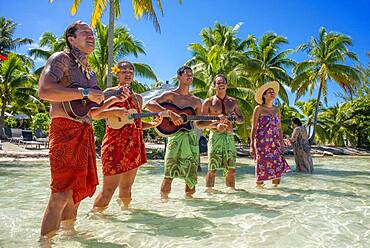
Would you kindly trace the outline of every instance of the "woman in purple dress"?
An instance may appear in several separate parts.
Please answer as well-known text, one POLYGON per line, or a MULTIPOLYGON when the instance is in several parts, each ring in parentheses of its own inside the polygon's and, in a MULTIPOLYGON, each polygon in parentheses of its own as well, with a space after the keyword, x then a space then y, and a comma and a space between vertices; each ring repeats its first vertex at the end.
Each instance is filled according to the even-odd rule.
POLYGON ((279 83, 275 81, 271 81, 261 86, 256 92, 255 99, 258 104, 255 108, 253 113, 252 122, 251 139, 250 152, 256 162, 256 181, 257 187, 262 187, 265 180, 272 180, 272 183, 275 187, 279 185, 282 174, 288 172, 290 168, 283 156, 284 150, 284 145, 281 124, 281 116, 279 108, 273 106, 273 102, 279 91, 279 83))

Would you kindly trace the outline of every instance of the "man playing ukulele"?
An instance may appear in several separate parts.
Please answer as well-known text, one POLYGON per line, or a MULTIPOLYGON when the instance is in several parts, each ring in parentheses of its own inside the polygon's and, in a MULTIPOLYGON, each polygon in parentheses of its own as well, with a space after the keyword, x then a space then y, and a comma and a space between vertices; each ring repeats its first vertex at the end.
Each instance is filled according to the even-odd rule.
POLYGON ((65 39, 69 49, 66 51, 55 53, 50 57, 39 79, 39 97, 50 102, 50 110, 51 122, 49 131, 51 180, 50 188, 52 192, 41 224, 41 240, 49 239, 59 228, 60 224, 65 228, 72 228, 77 215, 77 210, 81 200, 94 194, 98 181, 96 163, 94 136, 90 118, 106 118, 111 115, 120 116, 127 114, 127 110, 120 108, 109 110, 110 106, 121 99, 129 97, 124 93, 117 97, 112 97, 104 101, 104 93, 98 89, 93 89, 96 85, 97 81, 95 73, 90 70, 87 57, 95 48, 93 31, 87 24, 77 20, 65 30, 65 39), (63 107, 62 102, 80 99, 87 100, 98 103, 104 102, 103 106, 90 111, 88 115, 81 119, 73 119, 68 115, 63 107), (71 85, 78 85, 79 88, 72 88, 71 85))

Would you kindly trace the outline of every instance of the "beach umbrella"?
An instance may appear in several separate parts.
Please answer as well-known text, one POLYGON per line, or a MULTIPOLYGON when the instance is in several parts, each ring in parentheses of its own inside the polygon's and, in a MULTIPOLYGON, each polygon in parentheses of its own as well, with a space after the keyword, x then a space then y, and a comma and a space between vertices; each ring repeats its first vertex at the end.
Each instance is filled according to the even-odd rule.
POLYGON ((22 113, 18 114, 15 115, 11 117, 13 118, 18 119, 29 119, 29 118, 26 114, 22 113))

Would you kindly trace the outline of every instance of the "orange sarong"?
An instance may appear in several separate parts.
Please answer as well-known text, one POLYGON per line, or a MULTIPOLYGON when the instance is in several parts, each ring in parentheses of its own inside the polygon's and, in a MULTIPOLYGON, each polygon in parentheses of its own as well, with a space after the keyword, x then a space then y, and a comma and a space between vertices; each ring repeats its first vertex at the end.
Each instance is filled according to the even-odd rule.
MULTIPOLYGON (((138 167, 147 162, 146 156, 145 145, 143 136, 142 123, 140 119, 135 120, 135 124, 126 124, 120 129, 114 129, 107 126, 105 136, 104 136, 101 149, 102 153, 102 161, 103 175, 107 176, 119 174, 129 171, 138 167)), ((123 107, 127 109, 136 109, 140 114, 141 110, 138 105, 132 97, 129 97, 126 101, 115 104, 114 106, 123 107)))
POLYGON ((51 184, 50 186, 53 193, 58 192, 64 192, 72 190, 74 203, 78 203, 79 202, 88 196, 90 197, 94 194, 98 180, 96 162, 96 156, 93 129, 90 124, 80 122, 65 118, 53 118, 51 121, 49 135, 50 149, 49 154, 50 158, 51 176, 51 184))

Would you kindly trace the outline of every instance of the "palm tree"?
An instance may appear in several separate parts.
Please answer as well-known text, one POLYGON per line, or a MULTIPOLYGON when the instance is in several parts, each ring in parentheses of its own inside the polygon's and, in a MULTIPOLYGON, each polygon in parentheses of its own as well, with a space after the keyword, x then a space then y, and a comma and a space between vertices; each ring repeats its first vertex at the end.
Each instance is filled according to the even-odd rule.
POLYGON ((5 55, 11 51, 22 45, 30 44, 34 41, 33 40, 28 38, 13 38, 16 28, 17 24, 10 20, 5 19, 5 17, 0 17, 0 54, 5 54, 5 55))
MULTIPOLYGON (((204 44, 194 43, 189 44, 189 48, 192 52, 193 56, 186 64, 193 67, 194 81, 193 83, 196 88, 194 94, 204 98, 211 96, 213 93, 213 78, 218 74, 223 74, 227 77, 229 84, 229 93, 235 92, 235 94, 242 92, 242 88, 247 89, 251 86, 246 73, 251 68, 246 66, 247 62, 247 58, 243 53, 246 47, 245 41, 240 41, 236 36, 241 25, 241 22, 234 27, 225 26, 216 22, 214 29, 210 28, 203 28, 200 35, 204 44)), ((252 92, 247 91, 243 93, 251 94, 252 92)))
MULTIPOLYGON (((251 89, 254 87, 248 77, 248 72, 252 71, 253 67, 248 62, 248 58, 244 55, 247 45, 247 41, 236 37, 241 26, 241 22, 233 27, 225 26, 216 22, 215 27, 203 28, 200 34, 203 44, 195 43, 190 43, 189 48, 192 51, 193 57, 185 63, 193 68, 194 78, 193 84, 195 88, 193 93, 201 98, 205 98, 213 95, 213 78, 218 74, 224 74, 228 81, 228 87, 227 94, 237 99, 248 121, 252 110, 251 99, 254 93, 251 89)), ((249 124, 246 122, 238 127, 237 135, 240 140, 247 141, 249 124)))
POLYGON ((291 134, 293 130, 291 123, 292 118, 295 117, 302 119, 303 117, 303 115, 295 108, 290 106, 285 102, 281 104, 280 103, 279 107, 281 114, 281 122, 284 135, 285 134, 291 134))
POLYGON ((31 84, 32 80, 30 80, 31 76, 27 71, 26 67, 24 66, 23 62, 19 56, 13 53, 9 53, 9 60, 2 62, 0 81, 0 136, 4 137, 3 129, 4 125, 5 111, 7 106, 15 101, 18 102, 22 101, 24 102, 29 101, 35 98, 36 92, 35 88, 31 84))
POLYGON ((54 34, 50 32, 46 32, 41 35, 39 42, 39 47, 37 48, 33 48, 29 50, 29 55, 35 58, 40 58, 46 61, 52 54, 56 52, 63 51, 67 46, 64 37, 58 37, 54 34))
POLYGON ((317 133, 318 139, 322 142, 331 143, 336 146, 344 146, 348 144, 346 144, 348 135, 350 135, 348 131, 345 126, 345 122, 342 117, 343 115, 343 104, 336 103, 333 107, 326 109, 318 115, 320 125, 317 126, 317 133))
MULTIPOLYGON (((96 36, 96 47, 92 54, 89 58, 89 62, 92 68, 97 74, 98 80, 98 84, 101 88, 105 88, 107 79, 107 75, 108 67, 107 69, 108 51, 107 47, 108 39, 108 27, 98 22, 96 26, 95 32, 96 36)), ((122 26, 114 28, 114 42, 113 57, 115 63, 122 58, 128 55, 133 55, 137 57, 141 54, 146 54, 141 41, 135 39, 132 34, 129 33, 127 29, 122 26)), ((135 75, 147 78, 157 80, 157 78, 155 74, 149 65, 140 63, 133 63, 135 67, 135 75)))
MULTIPOLYGON (((299 101, 294 104, 298 107, 298 108, 302 116, 303 125, 307 127, 308 129, 308 135, 310 136, 312 129, 314 121, 314 116, 316 103, 316 99, 311 99, 307 101, 299 101)), ((319 106, 318 110, 320 113, 323 109, 322 103, 320 103, 319 106)))
MULTIPOLYGON (((108 41, 108 68, 112 68, 114 58, 113 57, 113 45, 114 19, 120 16, 120 0, 93 0, 93 9, 91 21, 91 26, 94 28, 96 24, 100 21, 102 15, 107 6, 108 2, 110 7, 109 16, 108 41)), ((142 18, 143 15, 153 21, 156 31, 160 30, 159 22, 153 5, 152 0, 132 0, 132 2, 135 18, 142 18)), ((75 15, 80 4, 83 0, 74 0, 73 4, 70 11, 72 15, 75 15)), ((110 70, 108 70, 107 88, 112 86, 112 74, 110 70)), ((160 0, 157 0, 157 4, 162 15, 163 13, 162 5, 160 0)), ((49 2, 53 2, 55 0, 49 0, 49 2)))
MULTIPOLYGON (((34 40, 27 38, 15 38, 13 37, 16 30, 17 24, 12 21, 8 19, 5 19, 5 17, 0 17, 0 54, 5 55, 6 55, 11 51, 23 45, 31 44, 34 40)), ((25 65, 27 66, 27 70, 30 71, 33 66, 33 62, 31 59, 24 55, 18 55, 22 60, 25 65)), ((1 63, 0 66, 1 68, 1 63)))
POLYGON ((351 38, 345 35, 333 32, 327 32, 325 28, 321 27, 319 33, 319 39, 312 37, 311 41, 298 47, 298 50, 302 50, 307 52, 311 58, 310 60, 306 60, 296 65, 293 70, 295 77, 291 84, 292 90, 296 91, 296 100, 306 93, 309 88, 310 92, 310 95, 312 95, 314 88, 318 86, 318 93, 316 101, 314 122, 312 135, 309 142, 313 145, 315 137, 319 104, 322 94, 326 103, 327 101, 327 81, 332 80, 338 84, 346 92, 352 91, 352 82, 360 82, 360 74, 358 69, 341 63, 347 58, 358 61, 357 57, 354 53, 349 51, 348 46, 352 46, 352 42, 351 38))
POLYGON ((252 80, 257 88, 268 81, 277 80, 281 85, 279 93, 283 101, 288 103, 289 102, 287 93, 283 85, 289 86, 292 79, 285 69, 295 66, 295 61, 286 57, 294 51, 291 49, 281 51, 280 46, 289 42, 286 38, 273 33, 265 33, 258 43, 258 39, 251 35, 249 35, 247 44, 250 50, 246 52, 246 56, 250 58, 249 63, 253 63, 254 67, 254 71, 250 75, 252 80))

